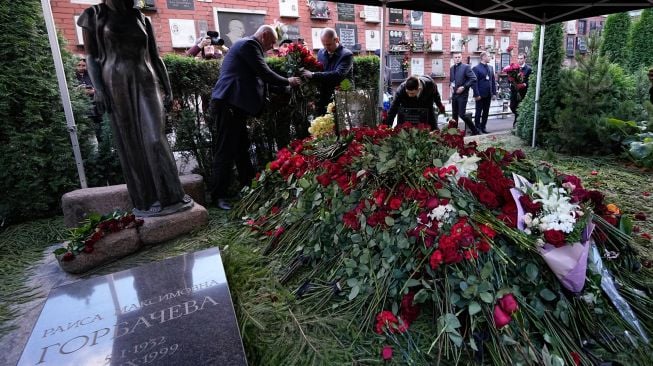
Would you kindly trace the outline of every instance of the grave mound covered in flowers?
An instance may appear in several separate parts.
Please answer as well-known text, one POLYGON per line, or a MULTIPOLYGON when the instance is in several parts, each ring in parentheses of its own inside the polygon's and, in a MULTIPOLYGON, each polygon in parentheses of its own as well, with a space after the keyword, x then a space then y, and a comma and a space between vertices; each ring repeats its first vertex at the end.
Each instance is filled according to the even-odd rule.
POLYGON ((466 144, 456 128, 430 133, 428 126, 401 126, 395 129, 382 126, 347 130, 338 138, 328 134, 295 141, 261 172, 234 212, 244 221, 244 233, 260 239, 261 250, 282 283, 290 288, 301 304, 317 314, 346 314, 358 328, 359 338, 372 339, 380 359, 410 364, 543 364, 552 365, 597 364, 604 361, 618 361, 627 364, 650 364, 653 360, 648 336, 653 328, 652 271, 641 265, 630 235, 633 223, 598 191, 585 189, 580 179, 528 161, 523 152, 491 148, 481 151, 474 142, 466 144))

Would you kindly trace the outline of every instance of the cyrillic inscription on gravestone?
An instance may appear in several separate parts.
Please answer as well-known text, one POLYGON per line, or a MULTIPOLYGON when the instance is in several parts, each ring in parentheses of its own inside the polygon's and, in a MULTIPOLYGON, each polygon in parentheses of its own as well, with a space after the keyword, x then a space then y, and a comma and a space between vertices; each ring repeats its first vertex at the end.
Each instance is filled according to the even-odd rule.
POLYGON ((219 251, 217 247, 194 253, 190 253, 132 269, 63 286, 52 290, 24 349, 18 365, 54 365, 58 366, 99 365, 125 366, 142 365, 247 365, 243 347, 219 251))

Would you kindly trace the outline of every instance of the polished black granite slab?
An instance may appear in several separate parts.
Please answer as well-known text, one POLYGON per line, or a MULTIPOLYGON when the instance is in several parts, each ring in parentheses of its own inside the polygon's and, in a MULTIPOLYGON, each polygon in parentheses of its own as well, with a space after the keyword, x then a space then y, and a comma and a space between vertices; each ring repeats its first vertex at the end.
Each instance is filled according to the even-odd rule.
POLYGON ((191 253, 104 276, 65 285, 52 290, 34 327, 17 365, 54 365, 61 366, 100 365, 123 366, 148 365, 248 365, 242 343, 219 250, 213 248, 198 252, 191 253))

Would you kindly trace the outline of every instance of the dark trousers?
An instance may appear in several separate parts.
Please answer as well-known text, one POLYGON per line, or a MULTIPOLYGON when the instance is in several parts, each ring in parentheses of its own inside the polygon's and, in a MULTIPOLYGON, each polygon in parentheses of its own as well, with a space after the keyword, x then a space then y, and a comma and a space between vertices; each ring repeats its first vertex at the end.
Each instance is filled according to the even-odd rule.
POLYGON ((241 186, 249 185, 255 174, 249 152, 250 142, 248 136, 246 121, 248 117, 243 111, 219 100, 211 100, 211 120, 214 131, 213 138, 213 183, 211 189, 213 201, 227 197, 227 192, 232 180, 232 171, 235 162, 239 180, 241 186))
POLYGON ((473 134, 478 134, 478 131, 475 126, 471 119, 471 115, 466 113, 466 109, 468 94, 458 95, 460 94, 454 94, 452 98, 452 118, 458 123, 458 117, 462 118, 465 123, 466 127, 470 129, 473 134))
POLYGON ((476 101, 475 105, 476 107, 474 119, 475 125, 477 129, 485 130, 489 114, 489 111, 492 98, 490 95, 485 97, 481 97, 481 99, 476 101))

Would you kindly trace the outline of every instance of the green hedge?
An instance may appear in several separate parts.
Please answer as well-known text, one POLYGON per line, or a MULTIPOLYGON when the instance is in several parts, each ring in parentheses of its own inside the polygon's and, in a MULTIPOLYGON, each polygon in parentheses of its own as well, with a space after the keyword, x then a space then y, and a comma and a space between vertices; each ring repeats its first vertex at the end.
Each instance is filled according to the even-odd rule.
MULTIPOLYGON (((541 142, 544 134, 551 129, 555 113, 560 104, 560 87, 561 83, 560 74, 562 62, 564 57, 563 42, 563 27, 560 22, 546 27, 544 42, 542 77, 540 93, 540 104, 538 110, 537 140, 541 142)), ((526 142, 531 143, 533 129, 535 94, 536 90, 535 83, 537 76, 537 65, 533 65, 533 69, 530 79, 530 86, 524 99, 520 104, 518 119, 516 123, 516 134, 526 142)), ((533 42, 532 55, 538 55, 539 41, 533 42)), ((540 27, 538 26, 535 31, 534 39, 539 40, 540 27)))
MULTIPOLYGON (((62 106, 53 62, 39 0, 27 0, 18 2, 1 2, 0 7, 0 19, 11 19, 11 22, 0 22, 0 70, 0 136, 0 190, 2 194, 0 201, 0 225, 52 214, 59 209, 60 195, 80 186, 62 106)), ((74 74, 71 56, 62 44, 63 56, 71 87, 72 100, 78 126, 78 134, 83 157, 90 156, 91 148, 87 138, 93 132, 87 128, 86 112, 89 107, 89 99, 80 91, 75 90, 72 78, 74 74)), ((88 170, 86 176, 94 176, 88 170)))
POLYGON ((653 9, 645 9, 642 12, 639 20, 632 25, 629 44, 631 51, 631 61, 630 65, 634 69, 644 66, 653 66, 653 47, 650 46, 653 39, 653 9))
POLYGON ((630 33, 631 23, 631 18, 629 14, 624 12, 624 13, 611 14, 607 17, 602 35, 603 39, 600 49, 600 55, 606 57, 609 62, 616 63, 623 67, 627 66, 630 59, 630 51, 627 41, 630 33))

